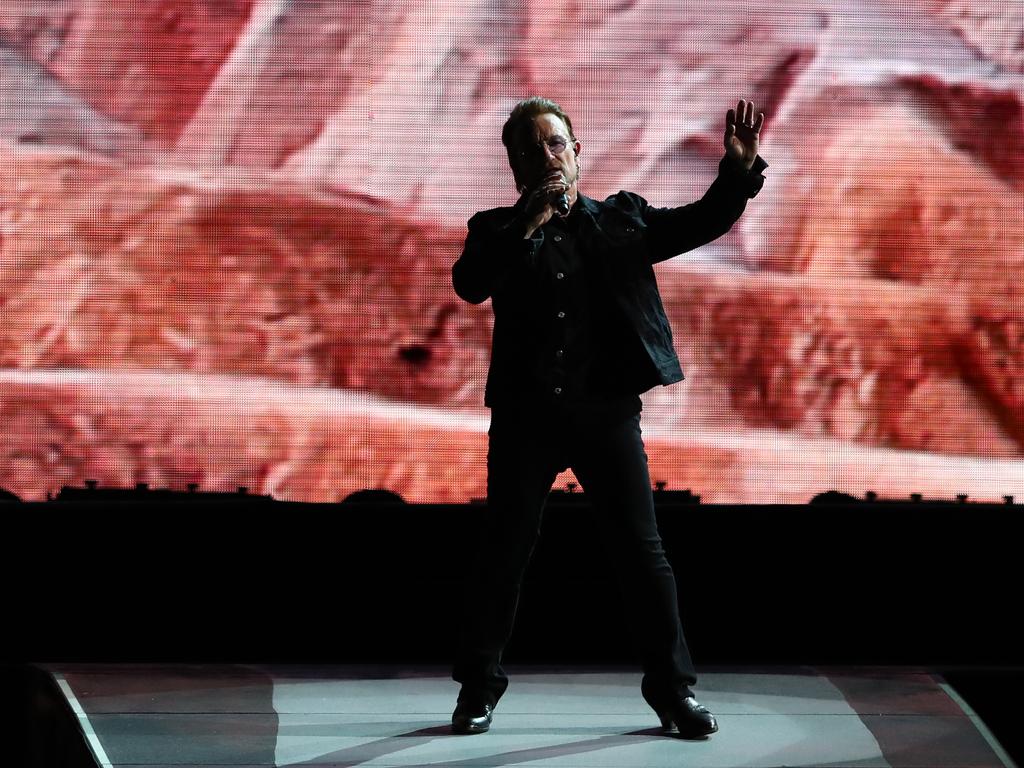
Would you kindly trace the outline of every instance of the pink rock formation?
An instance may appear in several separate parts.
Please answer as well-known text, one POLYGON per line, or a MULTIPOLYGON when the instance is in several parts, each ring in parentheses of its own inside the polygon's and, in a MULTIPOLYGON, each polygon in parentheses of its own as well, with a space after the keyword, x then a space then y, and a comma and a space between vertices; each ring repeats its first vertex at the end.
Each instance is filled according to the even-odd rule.
POLYGON ((864 445, 953 454, 1012 457, 1020 455, 1021 414, 1010 409, 994 410, 987 387, 976 378, 974 362, 963 355, 973 320, 970 307, 949 302, 946 292, 873 280, 771 275, 753 276, 691 273, 675 276, 662 292, 673 312, 673 325, 687 359, 688 376, 700 382, 688 399, 685 418, 704 424, 741 429, 745 426, 775 428, 810 437, 831 437, 864 445))
POLYGON ((965 41, 985 56, 1018 73, 1024 72, 1024 12, 1019 4, 988 1, 962 0, 931 0, 929 7, 941 20, 962 35, 965 41))
MULTIPOLYGON (((37 500, 65 485, 80 486, 85 479, 97 479, 101 486, 131 487, 140 482, 183 490, 189 482, 203 490, 233 490, 238 486, 283 500, 334 502, 362 488, 387 488, 416 503, 460 502, 485 496, 486 416, 456 416, 446 409, 397 408, 382 399, 338 391, 240 380, 233 377, 132 372, 0 371, 0 417, 5 425, 5 442, 0 448, 0 486, 37 500)), ((1017 463, 862 448, 833 440, 810 440, 764 431, 662 435, 656 432, 646 436, 652 478, 701 489, 705 502, 734 503, 770 498, 777 503, 802 503, 825 485, 859 495, 870 489, 884 497, 903 496, 907 475, 915 479, 914 488, 929 497, 948 498, 976 487, 979 477, 1000 483, 1007 493, 1024 494, 1022 477, 1009 475, 1017 463)), ((555 485, 576 480, 568 471, 555 485)))
POLYGON ((802 501, 825 488, 895 495, 1024 495, 1024 321, 1019 276, 1024 263, 1024 131, 1021 126, 1020 14, 1008 6, 921 0, 912 13, 882 4, 691 5, 533 2, 503 9, 484 4, 290 3, 283 0, 163 0, 141 4, 77 0, 29 0, 0 9, 0 412, 5 419, 0 484, 30 498, 91 476, 104 483, 251 488, 292 499, 335 500, 360 487, 388 487, 415 501, 461 500, 483 495, 484 383, 491 329, 489 308, 458 301, 448 279, 469 215, 515 195, 498 134, 511 103, 530 92, 547 94, 567 106, 582 142, 583 191, 596 198, 626 187, 662 206, 689 203, 710 183, 720 149, 724 112, 742 96, 769 115, 761 140, 770 180, 738 226, 715 244, 660 265, 657 272, 688 380, 645 396, 645 425, 654 478, 723 501, 802 501))
POLYGON ((151 172, 124 172, 114 165, 72 157, 8 154, 0 165, 0 188, 6 189, 0 211, 20 223, 0 244, 0 268, 5 277, 0 293, 6 312, 19 320, 0 327, 0 365, 14 367, 178 370, 198 373, 217 372, 368 391, 405 400, 479 404, 489 333, 484 308, 471 308, 456 297, 450 283, 450 265, 458 253, 463 234, 352 199, 314 199, 299 186, 257 177, 252 187, 208 188, 156 179, 151 172))
POLYGON ((217 3, 200 0, 164 0, 148 3, 106 2, 102 0, 36 1, 12 4, 0 16, 0 31, 19 51, 54 74, 67 88, 86 100, 96 111, 124 124, 139 127, 152 141, 171 146, 193 115, 247 23, 255 0, 225 0, 217 3))

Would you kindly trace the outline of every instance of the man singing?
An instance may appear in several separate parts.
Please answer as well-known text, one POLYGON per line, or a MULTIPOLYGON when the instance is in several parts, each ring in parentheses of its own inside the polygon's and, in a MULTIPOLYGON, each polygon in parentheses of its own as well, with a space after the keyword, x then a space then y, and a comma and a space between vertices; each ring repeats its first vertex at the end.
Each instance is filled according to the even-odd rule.
POLYGON ((486 520, 474 565, 466 577, 462 626, 452 677, 462 685, 452 720, 454 733, 477 734, 489 730, 493 710, 509 683, 500 662, 513 627, 522 578, 538 536, 543 508, 556 476, 570 466, 591 502, 613 558, 643 660, 642 694, 668 731, 675 729, 685 738, 701 738, 718 730, 715 717, 693 697, 696 673, 681 628, 674 574, 662 548, 640 426, 641 392, 684 379, 651 265, 710 242, 728 231, 763 185, 765 162, 758 155, 758 138, 765 116, 744 100, 726 114, 725 151, 715 180, 700 201, 679 208, 654 208, 637 194, 623 191, 601 202, 578 193, 581 147, 569 118, 554 101, 535 97, 517 103, 503 128, 502 139, 520 197, 514 206, 479 212, 470 219, 464 249, 452 270, 455 292, 474 305, 491 297, 494 316, 492 354, 484 400, 490 408, 486 520))

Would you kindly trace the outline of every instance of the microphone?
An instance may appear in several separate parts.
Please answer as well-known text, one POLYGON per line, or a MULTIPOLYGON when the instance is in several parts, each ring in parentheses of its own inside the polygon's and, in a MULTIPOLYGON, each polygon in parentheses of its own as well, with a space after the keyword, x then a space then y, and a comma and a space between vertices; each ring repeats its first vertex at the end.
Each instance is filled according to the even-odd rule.
POLYGON ((567 194, 563 193, 557 197, 554 204, 557 212, 562 216, 568 215, 570 208, 569 202, 567 194))

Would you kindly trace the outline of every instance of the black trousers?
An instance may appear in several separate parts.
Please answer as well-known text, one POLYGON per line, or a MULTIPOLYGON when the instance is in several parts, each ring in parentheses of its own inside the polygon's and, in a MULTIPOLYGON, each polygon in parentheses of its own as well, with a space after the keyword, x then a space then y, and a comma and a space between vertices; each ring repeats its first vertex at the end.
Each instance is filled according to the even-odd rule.
POLYGON ((458 648, 451 677, 462 684, 459 698, 496 704, 509 684, 501 664, 503 652, 512 633, 522 579, 539 534, 543 508, 556 475, 571 466, 586 493, 607 541, 640 651, 643 668, 642 695, 656 711, 669 696, 688 697, 697 678, 681 627, 674 574, 665 556, 656 523, 650 477, 640 429, 640 414, 602 420, 570 411, 544 417, 520 410, 493 408, 489 433, 486 521, 466 579, 458 648))

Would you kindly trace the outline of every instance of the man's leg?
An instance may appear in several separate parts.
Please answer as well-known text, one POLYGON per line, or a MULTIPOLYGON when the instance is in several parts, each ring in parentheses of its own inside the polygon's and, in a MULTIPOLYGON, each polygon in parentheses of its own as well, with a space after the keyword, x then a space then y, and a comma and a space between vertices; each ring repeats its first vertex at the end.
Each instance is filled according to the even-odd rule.
POLYGON ((644 673, 642 687, 643 696, 657 712, 663 703, 674 697, 682 699, 692 695, 690 688, 696 681, 695 669, 684 637, 679 613, 675 578, 664 551, 656 522, 650 477, 639 425, 640 415, 619 420, 609 425, 582 425, 573 444, 572 466, 601 523, 633 623, 641 653, 644 673))
POLYGON ((523 575, 538 537, 544 504, 559 469, 549 424, 532 423, 518 414, 493 411, 489 436, 486 516, 473 565, 464 582, 464 604, 459 646, 452 674, 453 679, 463 684, 459 699, 495 705, 507 687, 508 679, 501 666, 502 654, 512 632, 523 575))

